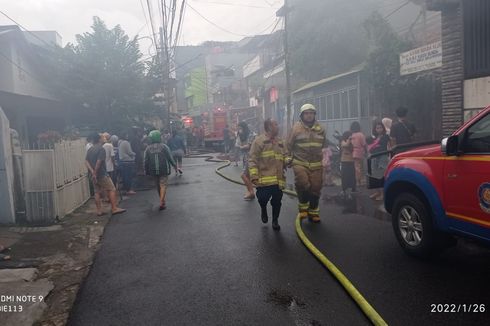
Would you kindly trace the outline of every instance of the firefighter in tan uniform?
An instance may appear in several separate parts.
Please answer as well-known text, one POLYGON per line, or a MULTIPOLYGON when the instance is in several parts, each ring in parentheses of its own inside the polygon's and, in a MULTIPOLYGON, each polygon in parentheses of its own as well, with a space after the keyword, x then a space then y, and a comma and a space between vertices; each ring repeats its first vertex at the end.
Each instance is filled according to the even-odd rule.
POLYGON ((278 222, 282 201, 283 194, 282 190, 285 186, 285 154, 286 150, 282 140, 277 138, 279 131, 277 122, 271 119, 267 119, 264 123, 265 134, 258 136, 252 144, 249 156, 249 170, 252 183, 256 185, 256 195, 261 208, 261 217, 263 224, 268 222, 267 205, 270 199, 272 207, 272 228, 277 231, 281 230, 278 222))
POLYGON ((325 130, 316 121, 316 108, 311 104, 305 104, 300 109, 300 116, 301 120, 294 125, 287 143, 288 156, 287 160, 288 166, 292 166, 295 176, 295 185, 298 196, 300 218, 304 218, 308 217, 314 223, 320 222, 319 207, 319 200, 321 193, 323 177, 322 156, 322 150, 326 145, 325 130))

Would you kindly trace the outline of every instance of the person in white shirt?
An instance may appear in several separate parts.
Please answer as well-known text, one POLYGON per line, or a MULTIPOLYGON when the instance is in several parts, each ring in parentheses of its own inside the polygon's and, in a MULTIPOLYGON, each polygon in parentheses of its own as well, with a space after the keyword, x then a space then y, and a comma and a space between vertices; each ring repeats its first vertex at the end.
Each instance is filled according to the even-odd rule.
POLYGON ((106 157, 105 162, 106 166, 106 170, 108 173, 115 186, 116 184, 114 179, 115 175, 115 153, 114 148, 110 140, 111 135, 106 132, 102 134, 104 142, 103 147, 106 153, 106 157))

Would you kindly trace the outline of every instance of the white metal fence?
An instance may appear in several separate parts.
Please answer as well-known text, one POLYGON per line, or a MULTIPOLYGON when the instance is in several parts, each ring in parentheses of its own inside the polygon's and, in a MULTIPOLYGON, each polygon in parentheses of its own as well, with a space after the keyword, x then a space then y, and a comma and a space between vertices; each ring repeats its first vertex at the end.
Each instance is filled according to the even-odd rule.
POLYGON ((87 172, 85 165, 85 143, 81 140, 64 141, 44 149, 26 149, 22 150, 26 208, 26 218, 28 223, 51 223, 57 218, 61 219, 87 201, 90 196, 87 172))

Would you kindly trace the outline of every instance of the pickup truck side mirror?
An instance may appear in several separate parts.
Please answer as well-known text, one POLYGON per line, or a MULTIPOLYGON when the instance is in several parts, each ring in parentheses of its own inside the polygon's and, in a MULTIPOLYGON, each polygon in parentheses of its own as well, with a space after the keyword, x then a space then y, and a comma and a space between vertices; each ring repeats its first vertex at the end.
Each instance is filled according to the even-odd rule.
POLYGON ((459 153, 459 140, 458 136, 451 136, 443 139, 441 143, 441 151, 448 156, 457 156, 459 153))

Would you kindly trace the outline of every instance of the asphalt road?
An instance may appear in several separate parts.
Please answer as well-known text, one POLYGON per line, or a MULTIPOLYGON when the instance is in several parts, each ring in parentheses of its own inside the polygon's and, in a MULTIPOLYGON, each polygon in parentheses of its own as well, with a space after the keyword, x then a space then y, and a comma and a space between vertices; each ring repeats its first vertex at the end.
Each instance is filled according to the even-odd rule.
MULTIPOLYGON (((342 288, 302 245, 295 233, 296 200, 284 197, 280 233, 274 232, 269 225, 261 224, 258 203, 242 201, 243 189, 217 176, 214 171, 217 165, 189 158, 183 177, 171 177, 168 198, 168 210, 158 212, 156 192, 141 192, 122 204, 129 210, 126 214, 113 217, 105 232, 102 244, 90 273, 81 289, 68 325, 365 325, 370 323, 342 288)), ((405 256, 396 244, 389 222, 368 216, 373 212, 360 201, 343 207, 331 202, 323 203, 321 225, 304 224, 305 233, 345 274, 390 325, 488 325, 490 313, 431 313, 431 304, 484 304, 490 310, 490 251, 467 245, 454 248, 434 260, 423 262, 405 256), (357 210, 365 214, 351 213, 357 210)))

